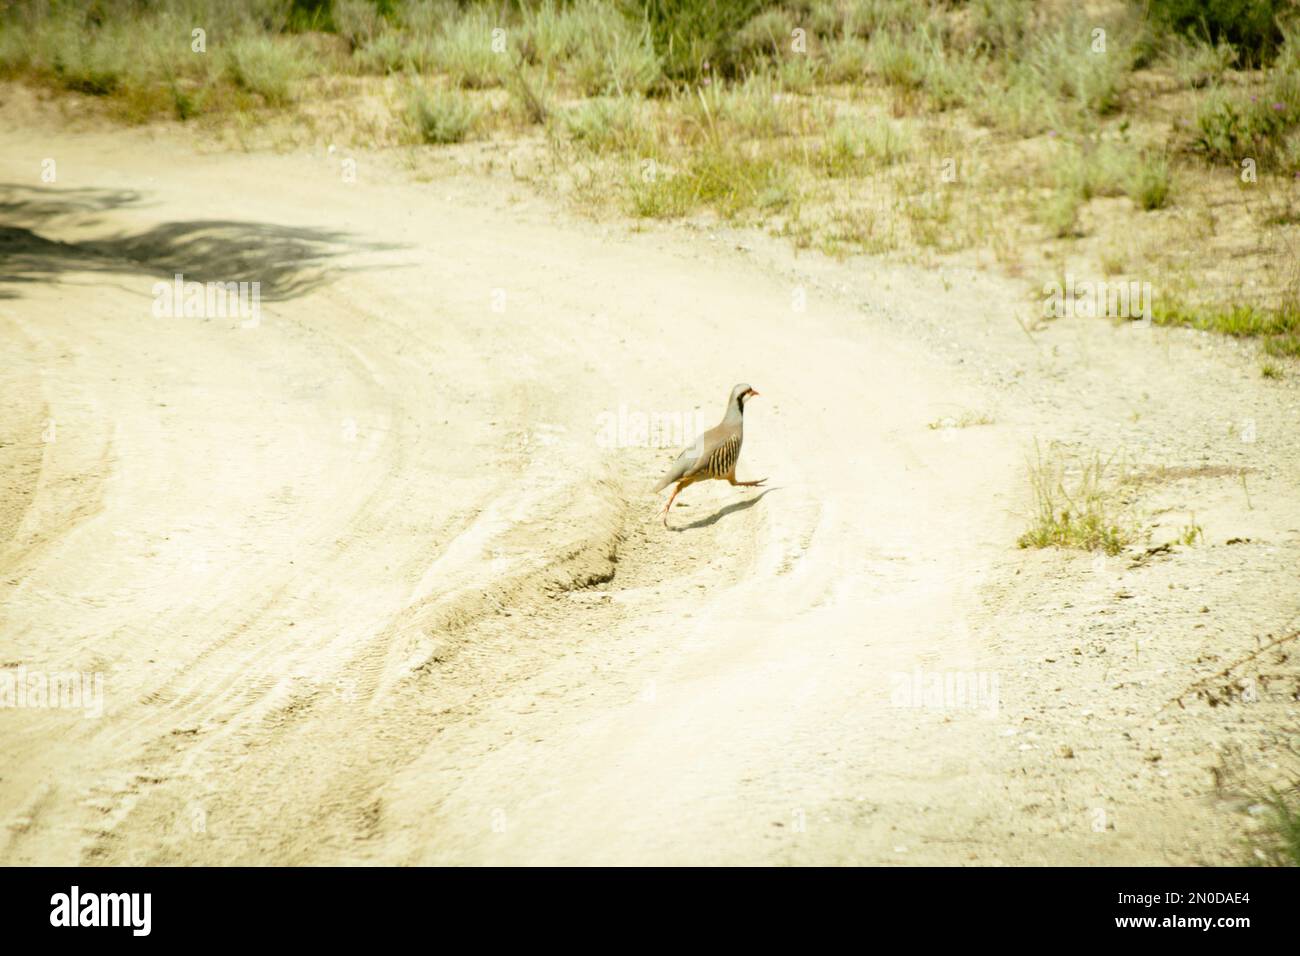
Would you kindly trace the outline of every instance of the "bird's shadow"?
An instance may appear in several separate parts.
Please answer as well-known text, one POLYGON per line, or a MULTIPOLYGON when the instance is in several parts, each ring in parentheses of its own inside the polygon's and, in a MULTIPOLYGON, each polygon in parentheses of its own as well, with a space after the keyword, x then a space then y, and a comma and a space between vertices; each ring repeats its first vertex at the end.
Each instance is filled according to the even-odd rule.
POLYGON ((775 487, 762 489, 760 494, 753 497, 737 501, 723 507, 709 516, 679 527, 668 527, 673 532, 681 532, 711 526, 727 515, 753 507, 768 494, 779 489, 775 487))

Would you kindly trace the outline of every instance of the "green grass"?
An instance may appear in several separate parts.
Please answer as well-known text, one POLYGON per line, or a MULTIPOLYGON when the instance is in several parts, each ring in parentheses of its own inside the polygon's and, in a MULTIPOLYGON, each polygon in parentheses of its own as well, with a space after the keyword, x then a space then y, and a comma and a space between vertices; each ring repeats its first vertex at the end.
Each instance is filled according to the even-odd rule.
POLYGON ((1011 63, 1012 73, 1027 73, 1049 93, 1079 114, 1100 117, 1117 112, 1134 57, 1134 37, 1119 24, 1111 24, 1107 32, 1105 52, 1093 52, 1091 31, 1100 25, 1091 17, 1073 16, 1058 27, 1044 32, 1027 45, 1021 56, 1011 63))
POLYGON ((1266 827, 1252 841, 1252 862, 1257 865, 1292 867, 1300 866, 1300 784, 1287 790, 1273 790, 1262 800, 1267 812, 1266 827))
POLYGON ((1170 299, 1157 299, 1153 306, 1153 321, 1158 325, 1187 327, 1214 332, 1238 338, 1257 338, 1261 340, 1266 353, 1274 357, 1300 358, 1300 303, 1295 300, 1286 301, 1277 306, 1264 306, 1246 303, 1196 305, 1176 298, 1170 299))
POLYGON ((1034 508, 1030 526, 1017 540, 1020 548, 1057 548, 1102 551, 1109 555, 1118 554, 1138 537, 1136 526, 1124 506, 1116 481, 1112 481, 1113 462, 1103 462, 1099 455, 1080 462, 1070 461, 1055 453, 1044 456, 1036 445, 1035 457, 1029 464, 1029 476, 1034 508))
POLYGON ((1124 181, 1124 191, 1141 210, 1148 211, 1164 208, 1168 204, 1173 188, 1173 175, 1167 158, 1159 153, 1154 155, 1136 157, 1124 181))
POLYGON ((790 11, 777 6, 758 12, 737 31, 730 44, 737 61, 744 64, 759 64, 767 61, 778 62, 792 51, 793 32, 800 24, 800 20, 790 11))
POLYGON ((467 95, 454 91, 440 91, 430 92, 422 86, 416 86, 409 91, 407 99, 407 120, 414 137, 420 142, 432 145, 452 144, 461 142, 468 138, 475 129, 480 120, 480 110, 467 95))
POLYGON ((585 7, 591 10, 589 25, 571 61, 570 69, 574 80, 583 93, 588 96, 611 95, 623 96, 646 94, 659 82, 661 75, 661 58, 654 48, 648 27, 644 24, 630 24, 605 4, 591 3, 585 7))
POLYGON ((673 101, 675 113, 693 127, 692 133, 705 140, 716 137, 722 127, 743 138, 769 139, 798 133, 797 118, 780 86, 764 73, 725 87, 719 84, 680 93, 673 101))
POLYGON ((551 114, 550 97, 544 72, 535 70, 526 72, 522 67, 517 66, 507 85, 510 94, 509 111, 519 125, 545 125, 551 114))
POLYGON ((1065 188, 1057 188, 1037 207, 1037 215, 1041 224, 1045 226, 1049 235, 1054 238, 1073 238, 1081 235, 1079 220, 1080 209, 1084 201, 1082 194, 1078 190, 1065 188))
MULTIPOLYGON (((183 121, 212 108, 242 109, 251 105, 285 106, 293 101, 295 86, 311 72, 314 58, 306 38, 284 32, 290 5, 266 0, 231 0, 227 4, 207 0, 165 0, 155 5, 132 4, 123 0, 52 4, 20 0, 0 11, 0 74, 21 77, 105 100, 109 114, 133 123, 166 115, 183 121), (206 32, 207 50, 193 50, 191 31, 200 24, 206 32)), ((317 65, 338 68, 339 63, 315 57, 317 65)))
POLYGON ((1204 540, 1204 533, 1202 527, 1193 520, 1182 528, 1175 542, 1185 546, 1191 547, 1204 540))
POLYGON ((640 158, 653 156, 657 150, 654 127, 641 114, 638 101, 625 97, 602 97, 588 100, 558 113, 559 124, 572 142, 593 155, 613 153, 640 158))
POLYGON ((1020 49, 1034 28, 1034 5, 1031 0, 976 0, 972 3, 973 31, 977 45, 984 50, 996 54, 1010 54, 1020 49))
POLYGON ((1079 215, 1082 205, 1098 197, 1128 196, 1139 209, 1149 211, 1163 208, 1169 204, 1174 188, 1173 172, 1167 157, 1159 152, 1140 152, 1125 142, 1099 141, 1084 139, 1076 143, 1062 143, 1049 164, 1046 183, 1052 190, 1051 196, 1038 207, 1039 220, 1054 238, 1079 237, 1079 215))
POLYGON ((72 91, 98 96, 107 96, 125 85, 128 74, 128 61, 123 48, 115 44, 112 37, 98 35, 69 39, 55 51, 50 61, 54 73, 63 87, 72 91))
POLYGON ((429 36, 410 36, 395 32, 384 32, 353 52, 353 65, 358 72, 381 74, 409 72, 423 74, 433 72, 436 67, 435 47, 429 36))
POLYGON ((788 170, 784 165, 769 157, 753 155, 730 146, 714 144, 695 153, 685 168, 670 174, 660 169, 650 176, 644 167, 630 178, 629 211, 634 216, 646 218, 676 218, 701 209, 710 209, 723 218, 734 219, 747 210, 778 210, 791 205, 797 195, 788 170))
POLYGON ((1161 61, 1162 66, 1170 70, 1185 88, 1200 89, 1212 83, 1222 82, 1226 70, 1238 61, 1237 51, 1230 43, 1222 42, 1214 45, 1201 41, 1189 41, 1178 36, 1168 42, 1161 61))
POLYGON ((380 4, 366 0, 332 0, 331 9, 331 19, 336 33, 348 41, 350 48, 353 52, 373 42, 386 31, 387 23, 382 13, 380 4))
POLYGON ((1052 167, 1053 184, 1059 191, 1076 193, 1083 202, 1098 197, 1122 195, 1133 168, 1134 158, 1131 150, 1118 143, 1085 140, 1078 144, 1062 144, 1052 167))
POLYGON ((820 73, 823 80, 830 83, 859 83, 868 75, 871 68, 871 50, 861 38, 850 36, 842 38, 836 38, 825 45, 820 62, 820 73))
POLYGON ((912 33, 905 34, 891 30, 881 30, 873 35, 868 45, 868 58, 874 72, 888 84, 907 90, 920 89, 924 84, 929 45, 923 35, 912 33))
POLYGON ((984 63, 979 57, 968 50, 949 50, 937 45, 930 49, 924 73, 924 87, 931 106, 938 110, 969 106, 975 103, 980 93, 984 63))
POLYGON ((816 162, 825 175, 834 178, 866 175, 892 165, 910 157, 912 152, 911 136, 903 129, 887 121, 868 121, 856 118, 838 120, 827 132, 820 149, 816 154, 816 162))
POLYGON ((980 76, 976 82, 977 89, 971 105, 977 120, 987 126, 1020 136, 1032 136, 1051 130, 1058 130, 1066 125, 1062 106, 1031 72, 1021 71, 1006 77, 997 74, 980 76))

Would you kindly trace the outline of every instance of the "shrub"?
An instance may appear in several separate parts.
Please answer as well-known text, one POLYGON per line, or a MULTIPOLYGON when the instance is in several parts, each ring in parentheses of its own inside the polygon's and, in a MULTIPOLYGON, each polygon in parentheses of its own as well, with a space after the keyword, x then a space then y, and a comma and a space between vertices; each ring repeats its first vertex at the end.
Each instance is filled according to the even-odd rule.
POLYGON ((919 34, 900 34, 888 29, 875 34, 869 43, 870 57, 875 72, 889 84, 905 89, 918 89, 924 84, 927 56, 927 51, 919 34))
POLYGON ((370 0, 334 0, 331 11, 333 24, 338 35, 347 40, 352 51, 371 43, 380 35, 384 28, 385 22, 378 5, 370 0))
POLYGON ((1282 44, 1284 35, 1279 22, 1295 15, 1295 6, 1288 0, 1149 0, 1150 15, 1155 25, 1216 45, 1223 43, 1231 44, 1255 63, 1265 63, 1272 59, 1282 44))
POLYGON ((1200 41, 1189 41, 1180 38, 1166 45, 1165 65, 1176 74, 1183 85, 1193 88, 1201 88, 1222 78, 1226 70, 1237 61, 1237 51, 1227 42, 1212 46, 1200 41))
POLYGON ((290 29, 298 31, 330 31, 334 25, 331 15, 331 0, 290 0, 287 13, 287 25, 290 29))
POLYGON ((1078 219, 1080 206, 1082 201, 1078 192, 1067 189, 1058 189, 1039 207, 1038 216, 1054 238, 1071 238, 1079 235, 1079 226, 1078 219))
POLYGON ((433 40, 433 57, 438 68, 451 75, 460 87, 478 89, 502 85, 507 74, 508 53, 497 53, 492 50, 492 31, 499 25, 489 9, 475 8, 448 22, 441 33, 433 40))
POLYGON ((887 121, 866 122, 859 120, 840 120, 828 132, 820 154, 820 165, 825 174, 832 177, 862 175, 893 164, 908 157, 911 147, 908 137, 887 121))
POLYGON ((930 21, 931 15, 928 5, 917 0, 856 0, 842 6, 840 25, 843 35, 868 38, 883 30, 893 30, 897 32, 911 32, 921 28, 930 21))
POLYGON ((732 42, 732 52, 738 64, 757 63, 766 59, 780 60, 789 51, 796 22, 788 11, 780 9, 771 9, 760 13, 747 22, 732 42))
POLYGON ((1086 140, 1081 145, 1063 144, 1053 163, 1052 176, 1055 188, 1059 191, 1075 193, 1083 202, 1101 196, 1117 196, 1123 194, 1133 163, 1133 156, 1118 144, 1107 141, 1097 142, 1086 140))
POLYGON ((976 98, 981 83, 980 62, 976 56, 936 48, 928 57, 924 74, 924 88, 934 106, 940 110, 967 105, 976 98))
POLYGON ((858 37, 849 37, 832 41, 825 45, 821 69, 823 77, 829 82, 834 83, 859 81, 866 76, 870 69, 871 59, 871 51, 867 44, 858 37))
POLYGON ((1300 78, 1291 72, 1275 75, 1267 90, 1251 99, 1222 89, 1213 90, 1199 105, 1196 118, 1197 134, 1191 147, 1212 161, 1236 164, 1246 157, 1264 161, 1276 160, 1285 154, 1287 136, 1300 120, 1300 78))
POLYGON ((433 62, 432 51, 427 41, 414 41, 405 34, 393 31, 381 34, 354 52, 353 63, 357 70, 363 73, 396 73, 406 71, 425 72, 433 62))
POLYGON ((577 43, 570 56, 569 67, 579 87, 588 96, 644 94, 660 80, 660 64, 647 23, 628 20, 603 4, 592 2, 571 8, 574 17, 581 17, 583 26, 577 43))
POLYGON ((1073 18, 1059 28, 1044 33, 1026 45, 1022 55, 1014 61, 1010 69, 1011 76, 1042 86, 1047 93, 1073 103, 1080 113, 1101 116, 1115 112, 1118 108, 1125 78, 1133 63, 1133 49, 1121 36, 1109 35, 1107 53, 1092 53, 1088 23, 1080 18, 1073 18))
POLYGON ((977 46, 989 52, 999 54, 1010 53, 1020 49, 1033 26, 1034 12, 1032 0, 980 0, 971 4, 975 39, 977 46))
POLYGON ((466 139, 479 121, 480 113, 478 109, 467 96, 453 92, 437 92, 431 95, 422 87, 416 87, 409 93, 407 107, 408 121, 418 140, 427 144, 446 144, 459 143, 466 139))
POLYGON ((652 125, 641 122, 633 102, 625 98, 597 98, 585 102, 560 114, 560 118, 572 140, 593 153, 613 151, 646 157, 654 151, 652 125))
POLYGON ((787 100, 781 96, 780 88, 765 74, 756 74, 742 83, 711 86, 707 89, 681 94, 677 100, 683 115, 691 118, 700 129, 712 130, 715 123, 723 122, 745 137, 765 138, 781 136, 790 132, 795 118, 787 100))
POLYGON ((275 40, 267 36, 245 36, 234 41, 226 50, 225 69, 232 82, 237 86, 262 97, 269 106, 287 105, 293 99, 293 84, 307 75, 307 66, 296 47, 275 40))
POLYGON ((1139 156, 1134 163, 1131 171, 1126 177, 1124 186, 1125 192, 1141 209, 1149 211, 1162 208, 1167 204, 1172 188, 1172 175, 1167 159, 1162 155, 1139 156))
POLYGON ((654 51, 663 65, 664 74, 671 79, 693 83, 710 76, 730 77, 738 74, 741 61, 734 40, 738 27, 747 23, 768 4, 765 0, 647 0, 638 4, 625 0, 625 8, 633 18, 643 18, 648 27, 654 51))
POLYGON ((139 62, 128 53, 126 32, 118 28, 84 28, 69 18, 46 22, 37 41, 39 48, 37 55, 64 88, 89 95, 106 96, 126 85, 128 74, 139 62))

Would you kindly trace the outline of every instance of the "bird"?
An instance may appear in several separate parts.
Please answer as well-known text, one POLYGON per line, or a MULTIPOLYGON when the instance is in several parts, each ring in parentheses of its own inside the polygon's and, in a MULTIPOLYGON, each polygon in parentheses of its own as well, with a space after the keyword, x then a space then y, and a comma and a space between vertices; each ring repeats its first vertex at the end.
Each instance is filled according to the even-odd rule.
POLYGON ((767 478, 751 481, 736 481, 735 471, 743 439, 743 417, 746 401, 761 394, 743 382, 732 389, 725 414, 720 424, 700 435, 681 452, 671 467, 653 490, 657 493, 675 482, 676 486, 662 512, 664 525, 668 527, 668 512, 678 494, 689 485, 706 480, 724 479, 734 486, 754 487, 762 485, 767 478))

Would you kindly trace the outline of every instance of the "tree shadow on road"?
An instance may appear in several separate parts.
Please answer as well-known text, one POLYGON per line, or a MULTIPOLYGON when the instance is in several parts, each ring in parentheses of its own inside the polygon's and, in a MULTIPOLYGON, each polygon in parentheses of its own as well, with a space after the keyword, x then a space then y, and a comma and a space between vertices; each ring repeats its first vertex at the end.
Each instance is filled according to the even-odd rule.
MULTIPOLYGON (((50 220, 73 215, 86 217, 128 206, 141 206, 143 197, 138 191, 89 188, 34 187, 11 183, 0 183, 0 219, 10 225, 33 227, 50 220)), ((92 218, 83 224, 94 225, 98 220, 92 218)))
POLYGON ((763 489, 761 493, 751 498, 739 500, 720 509, 707 517, 698 520, 692 523, 678 527, 673 527, 669 529, 678 532, 692 530, 710 526, 714 524, 722 518, 730 514, 748 509, 754 506, 764 497, 771 492, 779 489, 775 487, 763 489))
POLYGON ((341 272, 365 268, 358 266, 341 267, 336 260, 344 254, 393 250, 401 245, 360 241, 343 231, 232 220, 194 220, 163 223, 137 233, 71 242, 48 239, 36 231, 42 224, 73 216, 80 226, 95 225, 94 214, 140 203, 140 193, 115 190, 52 190, 0 183, 0 255, 0 298, 15 298, 24 284, 56 282, 69 273, 98 273, 106 275, 150 274, 168 280, 181 273, 187 282, 259 282, 262 301, 280 301, 305 294, 331 281, 341 272))

